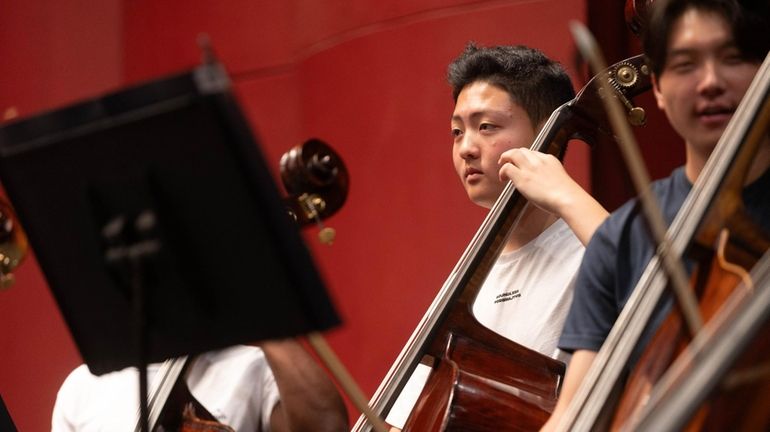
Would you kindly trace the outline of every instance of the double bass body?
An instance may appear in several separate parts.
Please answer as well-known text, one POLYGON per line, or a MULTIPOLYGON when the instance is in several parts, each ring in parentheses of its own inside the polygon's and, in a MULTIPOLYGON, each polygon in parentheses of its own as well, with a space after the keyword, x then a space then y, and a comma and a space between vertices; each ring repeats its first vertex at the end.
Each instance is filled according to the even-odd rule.
POLYGON ((537 429, 546 421, 555 404, 564 371, 563 363, 517 344, 497 334, 478 323, 470 312, 470 304, 462 297, 454 306, 448 317, 445 336, 436 339, 429 352, 440 352, 438 364, 426 383, 425 387, 404 429, 415 431, 440 431, 444 430, 481 431, 503 430, 524 431, 537 429))

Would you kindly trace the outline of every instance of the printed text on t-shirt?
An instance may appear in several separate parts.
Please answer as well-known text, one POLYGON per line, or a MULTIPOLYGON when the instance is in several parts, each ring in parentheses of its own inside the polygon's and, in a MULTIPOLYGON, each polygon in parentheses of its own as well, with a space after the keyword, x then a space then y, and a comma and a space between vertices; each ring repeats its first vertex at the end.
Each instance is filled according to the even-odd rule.
POLYGON ((495 297, 495 299, 494 303, 499 303, 508 301, 521 297, 521 294, 519 290, 513 290, 515 291, 506 292, 499 294, 495 297))

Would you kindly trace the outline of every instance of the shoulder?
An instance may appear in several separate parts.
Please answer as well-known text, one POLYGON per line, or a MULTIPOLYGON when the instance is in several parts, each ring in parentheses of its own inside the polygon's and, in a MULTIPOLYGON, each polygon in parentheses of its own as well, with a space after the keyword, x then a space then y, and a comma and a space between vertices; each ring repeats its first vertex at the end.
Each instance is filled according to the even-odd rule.
POLYGON ((70 372, 63 382, 57 393, 57 406, 71 400, 79 395, 83 388, 91 387, 96 377, 92 375, 85 364, 82 364, 70 372))
POLYGON ((564 220, 558 219, 537 237, 534 242, 535 248, 540 253, 545 250, 552 254, 560 255, 564 257, 575 255, 582 255, 584 248, 582 244, 564 220))
POLYGON ((131 404, 136 402, 137 389, 136 372, 130 368, 97 376, 92 374, 84 364, 72 371, 64 381, 57 394, 52 417, 52 429, 57 430, 113 430, 112 425, 135 421, 135 411, 125 407, 137 406, 131 404), (103 412, 109 412, 111 416, 105 416, 103 412))
POLYGON ((598 255, 613 254, 617 249, 621 238, 638 214, 638 201, 635 199, 627 202, 609 215, 599 226, 586 247, 586 255, 589 257, 598 255))
POLYGON ((568 243, 580 243, 574 233, 563 219, 558 219, 546 229, 543 232, 539 238, 543 239, 545 241, 568 243))
MULTIPOLYGON (((599 227, 589 243, 587 254, 591 254, 593 249, 616 249, 618 245, 635 232, 647 229, 641 226, 644 222, 640 198, 636 197, 631 199, 614 211, 608 217, 599 227)), ((684 200, 691 189, 691 185, 685 176, 683 167, 678 167, 669 176, 651 183, 650 190, 663 211, 666 222, 670 223, 684 200)))
POLYGON ((260 348, 252 346, 240 345, 237 345, 220 350, 207 352, 208 353, 201 354, 201 357, 214 361, 260 361, 264 359, 264 353, 260 348))
POLYGON ((269 370, 266 358, 262 350, 252 346, 238 345, 220 350, 208 352, 198 355, 196 361, 196 367, 204 367, 209 370, 220 370, 224 372, 237 370, 244 371, 269 370))
POLYGON ((91 389, 100 384, 100 382, 107 378, 122 373, 120 372, 114 372, 100 377, 92 374, 86 364, 82 364, 70 372, 63 382, 59 390, 59 396, 81 394, 86 390, 91 389))
POLYGON ((94 381, 97 377, 91 373, 88 368, 85 364, 81 364, 81 365, 72 370, 69 374, 65 379, 63 386, 94 381))
POLYGON ((261 383, 261 386, 270 385, 274 381, 274 377, 263 351, 256 347, 239 345, 220 350, 203 353, 195 357, 195 361, 188 372, 187 381, 193 388, 199 384, 206 387, 212 383, 219 383, 215 387, 230 387, 234 388, 244 386, 253 390, 260 388, 256 383, 261 383))
MULTIPOLYGON (((655 245, 649 234, 648 225, 638 198, 633 198, 614 211, 599 227, 587 246, 576 285, 578 289, 602 290, 608 301, 619 304, 625 300, 629 290, 634 287, 636 279, 655 250, 655 245)), ((652 183, 649 188, 658 201, 667 223, 672 221, 691 188, 682 168, 678 168, 670 176, 652 183)))

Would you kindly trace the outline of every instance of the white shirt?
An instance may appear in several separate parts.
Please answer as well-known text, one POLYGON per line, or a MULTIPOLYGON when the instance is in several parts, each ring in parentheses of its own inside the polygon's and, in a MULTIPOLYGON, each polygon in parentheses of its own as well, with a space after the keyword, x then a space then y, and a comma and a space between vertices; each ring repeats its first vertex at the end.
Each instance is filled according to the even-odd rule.
MULTIPOLYGON (((193 396, 215 416, 218 421, 231 427, 237 431, 248 431, 269 430, 270 416, 279 399, 277 385, 261 350, 255 347, 238 346, 227 349, 198 355, 187 376, 187 383, 193 396)), ((138 373, 136 368, 130 368, 96 377, 84 365, 80 365, 66 378, 58 393, 52 420, 52 431, 79 431, 83 432, 98 431, 134 431, 138 421, 138 373)), ((152 389, 160 364, 153 364, 148 367, 148 388, 152 389)))
MULTIPOLYGON (((584 251, 584 247, 563 220, 559 219, 526 245, 514 251, 502 254, 490 271, 473 304, 473 314, 483 325, 517 343, 551 357, 564 361, 568 360, 568 354, 558 350, 557 344, 572 298, 572 285, 584 251)), ((426 382, 431 371, 430 367, 419 364, 388 414, 386 421, 391 425, 399 428, 403 427, 426 382)))

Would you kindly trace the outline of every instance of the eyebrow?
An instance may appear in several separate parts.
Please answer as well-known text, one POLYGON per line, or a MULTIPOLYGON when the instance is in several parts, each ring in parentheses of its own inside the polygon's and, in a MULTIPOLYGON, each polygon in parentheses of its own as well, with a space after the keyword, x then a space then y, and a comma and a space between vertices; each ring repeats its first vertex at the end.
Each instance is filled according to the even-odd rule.
MULTIPOLYGON (((471 112, 469 116, 470 120, 473 120, 484 115, 492 114, 493 115, 507 115, 507 111, 503 110, 491 109, 486 109, 484 110, 479 110, 471 112)), ((458 115, 453 114, 450 119, 452 121, 461 121, 462 117, 458 115)))
MULTIPOLYGON (((680 48, 669 51, 667 55, 667 59, 675 56, 686 55, 690 55, 699 51, 701 51, 697 48, 686 47, 684 48, 680 48)), ((737 49, 740 51, 739 47, 733 39, 731 39, 726 41, 720 45, 716 47, 716 51, 721 52, 730 49, 737 49)))

